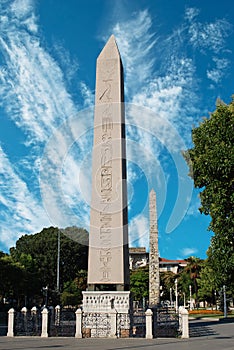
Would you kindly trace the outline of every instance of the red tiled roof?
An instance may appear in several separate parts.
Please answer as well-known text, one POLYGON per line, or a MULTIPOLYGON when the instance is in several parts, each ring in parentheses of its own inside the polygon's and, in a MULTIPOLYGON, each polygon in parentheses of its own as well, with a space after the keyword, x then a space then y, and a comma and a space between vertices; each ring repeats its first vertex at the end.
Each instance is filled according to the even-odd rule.
POLYGON ((171 260, 159 257, 159 261, 162 262, 166 263, 170 264, 168 263, 175 264, 187 264, 187 261, 183 260, 171 260))

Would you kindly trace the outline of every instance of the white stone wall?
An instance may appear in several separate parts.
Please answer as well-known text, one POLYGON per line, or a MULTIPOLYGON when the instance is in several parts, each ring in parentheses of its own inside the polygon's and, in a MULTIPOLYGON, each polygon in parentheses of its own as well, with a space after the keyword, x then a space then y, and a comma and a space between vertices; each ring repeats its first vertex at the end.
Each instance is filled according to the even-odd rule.
POLYGON ((130 293, 129 291, 107 292, 89 291, 85 291, 84 293, 83 291, 83 311, 86 312, 108 312, 114 309, 115 310, 119 313, 125 313, 129 311, 130 307, 130 293))

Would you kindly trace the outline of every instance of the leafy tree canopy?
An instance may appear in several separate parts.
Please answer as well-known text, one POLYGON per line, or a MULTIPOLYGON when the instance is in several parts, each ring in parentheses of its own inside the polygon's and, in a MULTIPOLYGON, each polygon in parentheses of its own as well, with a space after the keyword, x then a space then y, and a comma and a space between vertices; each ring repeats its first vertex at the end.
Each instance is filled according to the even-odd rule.
MULTIPOLYGON (((18 262, 14 262, 12 258, 7 254, 5 254, 0 257, 0 299, 1 303, 4 299, 10 300, 8 299, 15 300, 18 305, 21 298, 25 291, 25 287, 28 281, 29 276, 27 272, 23 266, 18 262)), ((31 284, 28 284, 26 288, 30 289, 31 284)))
POLYGON ((209 262, 207 259, 204 263, 200 273, 200 277, 198 280, 198 296, 200 300, 205 300, 211 302, 215 305, 216 300, 215 299, 215 294, 217 287, 216 276, 215 272, 209 264, 209 262))
POLYGON ((143 268, 139 268, 136 270, 131 271, 130 278, 130 289, 133 296, 134 300, 139 301, 140 301, 144 298, 148 299, 149 295, 149 270, 148 266, 143 268))
POLYGON ((11 258, 16 262, 18 262, 30 271, 31 273, 36 272, 41 283, 41 288, 47 286, 52 290, 56 290, 57 274, 58 240, 58 236, 60 233, 60 284, 62 287, 65 282, 74 280, 80 269, 87 269, 88 251, 88 246, 78 243, 79 237, 81 242, 87 241, 88 233, 83 229, 76 228, 74 227, 65 229, 61 231, 57 228, 51 227, 49 228, 45 228, 39 233, 31 235, 23 235, 16 243, 16 247, 10 249, 11 258), (75 240, 71 238, 75 236, 75 240))
POLYGON ((82 304, 83 294, 82 296, 82 291, 86 290, 87 284, 87 271, 85 270, 80 270, 77 277, 72 281, 69 281, 65 283, 63 293, 62 291, 61 297, 61 301, 63 305, 79 306, 79 304, 82 304))
POLYGON ((199 258, 193 256, 186 259, 186 260, 188 263, 186 267, 184 268, 184 272, 188 274, 190 278, 193 285, 193 287, 196 299, 198 298, 198 280, 200 276, 200 272, 202 268, 203 264, 203 260, 199 258))
POLYGON ((229 105, 219 102, 215 111, 211 114, 210 118, 204 118, 203 122, 196 128, 192 129, 192 139, 195 146, 183 153, 190 169, 190 176, 193 178, 195 187, 201 189, 200 197, 201 201, 200 212, 211 216, 211 221, 209 229, 213 231, 214 235, 211 241, 209 260, 212 259, 213 268, 216 272, 216 276, 220 285, 224 284, 232 286, 234 278, 234 236, 234 216, 233 212, 234 204, 234 131, 234 98, 229 105))

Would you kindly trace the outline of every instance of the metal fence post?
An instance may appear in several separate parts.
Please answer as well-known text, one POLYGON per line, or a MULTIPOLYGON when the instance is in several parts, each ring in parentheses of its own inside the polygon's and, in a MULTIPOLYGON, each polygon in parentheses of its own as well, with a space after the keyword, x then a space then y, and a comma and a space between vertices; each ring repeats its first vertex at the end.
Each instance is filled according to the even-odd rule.
POLYGON ((152 317, 153 313, 151 309, 147 309, 146 313, 145 311, 146 319, 146 339, 151 339, 153 338, 152 329, 152 317))
POLYGON ((48 312, 47 308, 44 308, 42 312, 42 330, 41 337, 48 337, 48 312))
POLYGON ((8 314, 8 328, 7 337, 14 337, 14 316, 15 312, 14 308, 10 308, 12 309, 9 309, 8 314))
POLYGON ((75 338, 82 338, 82 311, 80 308, 75 312, 76 316, 76 329, 75 338))

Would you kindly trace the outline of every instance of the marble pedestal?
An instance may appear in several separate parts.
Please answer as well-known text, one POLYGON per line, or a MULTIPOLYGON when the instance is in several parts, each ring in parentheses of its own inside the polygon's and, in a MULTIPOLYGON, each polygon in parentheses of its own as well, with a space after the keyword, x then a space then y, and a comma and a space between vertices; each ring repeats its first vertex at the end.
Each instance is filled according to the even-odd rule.
POLYGON ((83 315, 82 328, 83 336, 90 337, 129 337, 130 333, 130 291, 108 291, 104 292, 98 291, 85 291, 83 294, 83 315))

